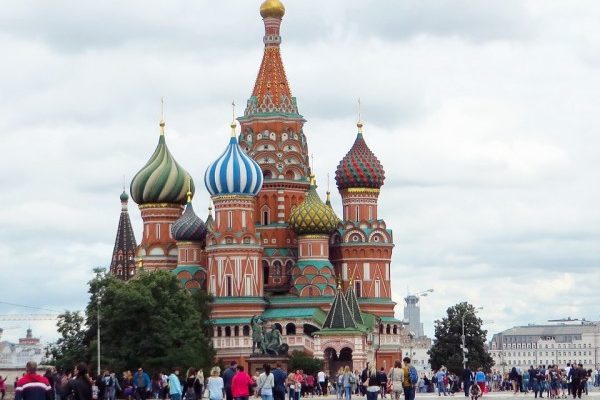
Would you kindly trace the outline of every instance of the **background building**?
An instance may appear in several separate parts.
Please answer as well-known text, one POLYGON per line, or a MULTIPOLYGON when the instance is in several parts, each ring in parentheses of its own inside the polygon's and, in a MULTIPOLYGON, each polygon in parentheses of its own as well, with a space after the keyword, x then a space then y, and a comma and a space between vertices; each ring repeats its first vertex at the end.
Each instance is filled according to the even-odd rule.
MULTIPOLYGON (((6 341, 0 341, 0 369, 13 369, 15 368, 22 369, 28 361, 36 361, 39 365, 44 355, 44 347, 40 342, 40 338, 34 338, 31 329, 27 329, 26 336, 22 338, 20 338, 18 343, 13 343, 6 341)), ((2 331, 0 329, 0 336, 2 331)))
POLYGON ((597 322, 569 320, 563 320, 559 322, 545 325, 532 324, 525 326, 517 326, 494 335, 488 347, 498 369, 509 369, 513 367, 529 368, 530 365, 555 365, 564 366, 568 363, 582 363, 586 369, 595 369, 599 366, 598 351, 600 344, 600 324, 597 322))

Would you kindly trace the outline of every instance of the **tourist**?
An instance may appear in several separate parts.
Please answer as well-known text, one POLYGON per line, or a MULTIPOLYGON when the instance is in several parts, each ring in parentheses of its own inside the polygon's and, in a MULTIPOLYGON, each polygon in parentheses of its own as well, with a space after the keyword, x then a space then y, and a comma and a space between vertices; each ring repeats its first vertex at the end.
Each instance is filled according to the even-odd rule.
POLYGON ((404 380, 402 365, 400 360, 396 360, 393 367, 390 370, 388 374, 389 385, 391 394, 391 400, 400 400, 403 391, 402 386, 403 378, 404 380))
POLYGON ((204 375, 202 368, 200 368, 197 372, 196 377, 198 385, 195 387, 197 388, 196 395, 197 398, 202 399, 204 391, 205 378, 204 375))
POLYGON ((288 400, 293 400, 295 397, 295 386, 296 388, 295 379, 295 374, 293 371, 288 374, 286 379, 287 383, 288 393, 288 400))
POLYGON ((379 373, 380 375, 381 388, 380 389, 381 399, 385 399, 387 391, 387 388, 388 378, 383 366, 381 369, 379 373))
POLYGON ((250 387, 255 383, 251 377, 248 373, 244 371, 244 367, 241 365, 236 365, 237 373, 233 377, 231 384, 231 390, 234 400, 248 400, 250 393, 250 387))
POLYGON ((193 368, 189 368, 186 373, 186 378, 183 389, 185 400, 197 400, 197 395, 199 383, 196 374, 196 370, 193 368))
POLYGON ((513 393, 515 396, 518 392, 518 385, 519 375, 516 369, 516 367, 512 367, 512 368, 509 374, 509 380, 511 381, 513 393))
POLYGON ((37 363, 33 361, 29 361, 26 365, 26 373, 22 378, 17 381, 15 388, 15 400, 46 400, 50 398, 51 394, 51 387, 47 379, 43 376, 37 374, 37 363))
POLYGON ((92 400, 93 395, 92 386, 92 380, 88 374, 88 366, 84 363, 79 363, 76 367, 74 372, 75 378, 70 380, 61 396, 66 398, 70 397, 79 400, 92 400))
POLYGON ((273 390, 273 394, 274 400, 285 400, 286 386, 286 380, 287 376, 285 372, 281 368, 282 366, 280 362, 277 362, 276 367, 272 371, 273 377, 274 375, 274 380, 275 386, 273 390))
POLYGON ((151 379, 151 386, 152 398, 156 400, 159 399, 161 392, 162 378, 160 373, 153 373, 151 379))
POLYGON ((317 379, 320 390, 321 397, 327 395, 327 392, 325 384, 325 373, 322 369, 320 369, 317 375, 317 379))
POLYGON ((136 373, 134 374, 132 383, 133 385, 135 396, 137 400, 146 400, 147 396, 147 393, 151 386, 150 376, 144 371, 142 367, 139 367, 136 373))
POLYGON ((6 392, 7 387, 6 383, 7 377, 4 377, 0 376, 0 400, 4 400, 6 392))
POLYGON ((179 377, 180 372, 179 368, 175 367, 172 371, 168 378, 168 384, 169 390, 170 400, 182 400, 182 394, 183 392, 179 377))
POLYGON ((411 367, 411 360, 409 357, 405 357, 403 360, 404 365, 402 369, 403 371, 403 376, 402 383, 404 394, 405 400, 415 400, 415 392, 414 381, 412 381, 411 375, 416 375, 416 371, 412 365, 411 367))
POLYGON ((275 381, 273 373, 271 372, 271 368, 269 364, 263 364, 263 372, 259 376, 257 382, 258 393, 262 400, 274 400, 273 392, 274 394, 275 381))
POLYGON ((108 370, 105 370, 103 377, 104 395, 101 399, 108 400, 115 400, 118 383, 115 378, 113 373, 112 375, 108 370))
POLYGON ((462 377, 463 387, 465 397, 469 397, 469 390, 473 380, 473 374, 470 368, 466 367, 463 371, 462 377))
POLYGON ((237 372, 237 362, 235 361, 231 361, 230 366, 230 367, 225 370, 223 374, 224 387, 225 387, 226 400, 234 400, 232 393, 231 386, 233 378, 237 372))
POLYGON ((380 376, 374 363, 369 367, 369 368, 366 374, 366 379, 363 380, 363 386, 366 386, 366 390, 367 400, 377 400, 378 394, 380 390, 381 383, 380 376))
POLYGON ((302 370, 296 370, 296 372, 294 375, 294 387, 295 385, 294 398, 295 400, 299 400, 302 392, 304 381, 304 377, 302 373, 302 370))
POLYGON ((337 399, 342 399, 343 397, 343 383, 344 369, 340 367, 337 374, 336 379, 336 389, 337 399))
POLYGON ((354 376, 349 367, 350 366, 345 366, 342 376, 342 384, 344 396, 345 400, 351 400, 351 395, 352 385, 354 378, 354 376))
POLYGON ((309 374, 306 374, 305 378, 306 386, 306 393, 307 393, 311 396, 315 395, 314 394, 315 383, 315 379, 313 375, 309 374))
POLYGON ((222 377, 220 377, 220 369, 217 365, 211 369, 210 376, 207 381, 208 399, 211 400, 223 400, 225 395, 224 382, 222 377))
POLYGON ((126 400, 131 400, 132 397, 134 393, 132 392, 134 391, 133 386, 133 381, 131 371, 128 370, 123 372, 122 377, 123 383, 122 387, 123 391, 123 394, 126 400))
POLYGON ((446 383, 447 375, 445 369, 442 365, 436 373, 435 376, 437 382, 438 396, 441 396, 442 392, 445 397, 447 395, 446 390, 446 383))
POLYGON ((483 371, 481 367, 479 367, 475 375, 475 380, 476 384, 480 387, 481 392, 482 397, 484 392, 485 394, 486 379, 486 375, 483 371))

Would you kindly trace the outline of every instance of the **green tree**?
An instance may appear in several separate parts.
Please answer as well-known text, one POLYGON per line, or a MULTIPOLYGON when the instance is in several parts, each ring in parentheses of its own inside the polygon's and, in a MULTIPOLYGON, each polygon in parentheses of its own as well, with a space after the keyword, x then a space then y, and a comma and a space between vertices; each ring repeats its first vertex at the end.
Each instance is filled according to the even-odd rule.
POLYGON ((126 282, 117 279, 108 274, 98 274, 96 278, 90 282, 90 302, 86 310, 88 330, 86 337, 89 347, 88 359, 94 366, 97 361, 96 355, 98 298, 100 301, 101 363, 103 367, 119 370, 141 366, 148 370, 166 369, 175 365, 207 369, 212 362, 215 354, 208 334, 210 326, 210 297, 203 292, 193 293, 181 288, 175 276, 169 272, 158 271, 156 272, 141 272, 136 278, 126 282))
POLYGON ((58 316, 57 329, 61 337, 55 343, 51 344, 46 347, 46 363, 56 366, 58 368, 67 369, 71 368, 78 362, 86 359, 87 348, 85 344, 86 327, 84 325, 84 317, 78 312, 66 311, 58 316))
POLYGON ((464 317, 465 344, 468 351, 467 357, 468 361, 466 365, 473 369, 481 367, 486 371, 490 370, 494 363, 492 358, 489 353, 485 350, 485 344, 487 332, 481 328, 482 320, 476 316, 476 309, 470 304, 463 302, 447 309, 447 317, 435 321, 435 337, 433 346, 428 352, 432 369, 437 369, 443 365, 447 367, 449 371, 457 373, 462 373, 462 321, 464 317))
POLYGON ((298 351, 297 350, 292 352, 289 359, 288 368, 289 371, 294 371, 298 369, 303 369, 304 373, 313 375, 319 371, 323 368, 323 360, 314 358, 314 357, 304 352, 298 351))

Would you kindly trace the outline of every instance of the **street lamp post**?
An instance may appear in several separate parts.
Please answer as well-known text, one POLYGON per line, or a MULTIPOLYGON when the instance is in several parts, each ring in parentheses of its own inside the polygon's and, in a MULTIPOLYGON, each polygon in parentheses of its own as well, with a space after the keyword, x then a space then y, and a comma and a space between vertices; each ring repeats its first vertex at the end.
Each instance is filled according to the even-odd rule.
MULTIPOLYGON (((97 372, 99 376, 101 372, 101 347, 100 324, 100 312, 102 288, 100 286, 96 294, 97 306, 97 372)), ((101 276, 106 270, 105 268, 98 267, 93 269, 93 271, 96 275, 96 279, 100 280, 101 276)))
MULTIPOLYGON (((463 370, 466 369, 466 354, 468 353, 468 349, 466 347, 465 326, 465 318, 470 312, 471 311, 467 310, 462 314, 461 318, 462 336, 461 335, 462 343, 463 365, 463 370)), ((478 307, 474 309, 473 314, 477 312, 478 310, 482 310, 484 308, 482 307, 478 307)))

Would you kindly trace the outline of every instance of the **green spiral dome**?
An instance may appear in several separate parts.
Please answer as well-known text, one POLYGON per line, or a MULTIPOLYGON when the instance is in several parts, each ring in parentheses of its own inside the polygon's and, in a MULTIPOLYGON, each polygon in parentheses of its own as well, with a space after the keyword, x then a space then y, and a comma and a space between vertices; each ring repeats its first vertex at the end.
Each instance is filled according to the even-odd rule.
POLYGON ((307 195, 302 203, 295 208, 290 214, 289 225, 298 235, 319 234, 329 234, 334 231, 337 226, 339 220, 332 208, 323 202, 316 191, 316 185, 313 178, 307 195))
MULTIPOLYGON (((175 160, 167 147, 164 135, 161 133, 157 147, 147 163, 134 177, 131 183, 130 192, 133 200, 139 205, 153 203, 168 203, 185 205, 187 201, 188 183, 189 181, 189 190, 193 194, 195 190, 194 184, 189 173, 178 164, 175 160)), ((165 126, 161 123, 161 127, 165 126)))

